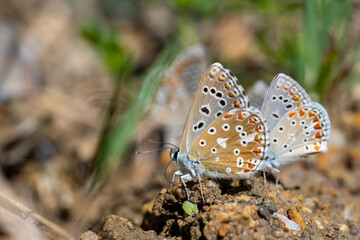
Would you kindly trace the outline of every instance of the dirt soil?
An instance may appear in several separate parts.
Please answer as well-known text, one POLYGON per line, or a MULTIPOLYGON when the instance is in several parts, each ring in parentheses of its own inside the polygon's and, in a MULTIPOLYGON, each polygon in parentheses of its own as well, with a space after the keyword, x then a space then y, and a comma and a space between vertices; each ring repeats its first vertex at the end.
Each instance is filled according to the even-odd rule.
MULTIPOLYGON (((359 229, 360 215, 358 207, 360 187, 356 178, 359 174, 359 164, 350 157, 347 161, 329 164, 328 160, 335 152, 321 155, 319 161, 308 160, 281 168, 280 184, 276 187, 274 177, 268 173, 266 185, 262 176, 256 176, 252 179, 242 180, 224 181, 204 180, 202 184, 206 203, 202 202, 198 183, 188 182, 190 202, 197 204, 199 211, 190 216, 184 212, 182 205, 187 199, 185 191, 181 183, 174 187, 170 192, 168 188, 163 188, 155 199, 142 205, 143 219, 141 225, 137 226, 126 219, 112 214, 102 223, 82 235, 82 239, 134 239, 165 239, 276 239, 280 238, 293 239, 356 239, 360 237, 359 229), (91 234, 92 238, 85 238, 91 234), (295 221, 295 231, 293 225, 295 221)), ((159 178, 154 178, 141 188, 151 190, 151 186, 160 186, 159 178)), ((122 206, 128 209, 132 206, 140 206, 141 202, 135 200, 122 206)), ((131 198, 131 192, 126 198, 131 198)), ((119 207, 116 212, 121 212, 119 207)))

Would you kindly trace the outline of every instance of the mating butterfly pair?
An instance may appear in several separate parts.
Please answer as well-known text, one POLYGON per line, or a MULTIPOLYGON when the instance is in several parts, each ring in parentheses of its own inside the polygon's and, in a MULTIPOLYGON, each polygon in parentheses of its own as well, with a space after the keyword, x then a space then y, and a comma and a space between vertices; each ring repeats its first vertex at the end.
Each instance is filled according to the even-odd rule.
POLYGON ((175 172, 173 176, 179 175, 182 182, 185 186, 184 180, 196 179, 201 180, 204 175, 213 178, 248 178, 258 171, 268 169, 276 172, 279 165, 297 161, 310 154, 326 151, 330 133, 330 122, 327 112, 319 103, 313 102, 303 88, 294 80, 284 74, 278 74, 271 83, 264 100, 261 111, 250 105, 248 97, 236 77, 219 63, 213 63, 202 78, 197 90, 184 127, 180 148, 171 150, 171 159, 180 166, 180 170, 175 172))

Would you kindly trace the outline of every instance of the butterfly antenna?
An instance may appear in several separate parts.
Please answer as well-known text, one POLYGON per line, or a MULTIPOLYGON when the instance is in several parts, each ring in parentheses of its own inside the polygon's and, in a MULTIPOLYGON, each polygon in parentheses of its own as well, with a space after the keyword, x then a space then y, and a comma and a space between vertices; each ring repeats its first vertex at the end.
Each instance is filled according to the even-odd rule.
POLYGON ((179 148, 175 145, 171 143, 163 142, 156 141, 151 139, 148 140, 148 141, 153 143, 166 144, 170 145, 177 149, 179 148))
POLYGON ((140 152, 142 151, 138 151, 134 153, 136 154, 141 154, 154 152, 159 151, 166 149, 174 149, 171 147, 164 147, 156 149, 155 149, 144 151, 140 152))

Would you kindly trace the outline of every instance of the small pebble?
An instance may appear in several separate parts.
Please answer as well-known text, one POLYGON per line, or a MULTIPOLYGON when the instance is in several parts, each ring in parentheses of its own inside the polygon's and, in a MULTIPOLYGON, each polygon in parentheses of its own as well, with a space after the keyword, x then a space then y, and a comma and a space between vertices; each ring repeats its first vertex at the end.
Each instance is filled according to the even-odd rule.
POLYGON ((219 230, 218 235, 221 237, 225 237, 228 233, 230 231, 231 227, 229 224, 225 224, 221 226, 219 230))
POLYGON ((340 230, 340 226, 338 224, 334 224, 333 226, 334 230, 340 230))
POLYGON ((88 230, 88 231, 82 234, 80 238, 80 240, 98 240, 99 238, 95 233, 90 230, 88 230))
POLYGON ((270 220, 271 216, 271 214, 268 208, 264 207, 266 206, 259 205, 258 208, 258 210, 259 216, 264 218, 268 221, 270 220))
POLYGON ((353 236, 355 236, 359 234, 359 230, 356 226, 355 228, 355 225, 352 225, 350 229, 350 234, 353 236))
POLYGON ((284 236, 284 232, 280 229, 275 229, 272 231, 272 235, 277 238, 282 238, 284 236))

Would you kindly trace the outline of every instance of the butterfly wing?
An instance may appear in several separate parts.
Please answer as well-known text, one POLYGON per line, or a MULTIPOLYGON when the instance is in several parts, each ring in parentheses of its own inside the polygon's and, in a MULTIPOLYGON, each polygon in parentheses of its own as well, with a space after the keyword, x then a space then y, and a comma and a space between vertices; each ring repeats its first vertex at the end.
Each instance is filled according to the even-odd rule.
POLYGON ((260 80, 258 80, 254 85, 247 90, 247 94, 249 99, 249 101, 251 104, 251 106, 253 106, 256 108, 261 109, 262 105, 264 101, 265 96, 267 92, 268 86, 264 81, 260 80))
POLYGON ((199 83, 199 82, 208 65, 208 61, 207 61, 205 48, 201 45, 196 45, 189 48, 176 59, 170 68, 167 74, 167 77, 172 78, 178 78, 184 85, 186 89, 190 96, 193 96, 199 83))
POLYGON ((267 152, 269 144, 269 132, 265 120, 259 110, 252 108, 235 109, 223 114, 212 122, 195 140, 192 144, 190 150, 190 159, 199 161, 202 168, 205 174, 211 177, 223 178, 237 176, 245 178, 247 174, 251 174, 257 170, 263 160, 267 159, 267 152))
POLYGON ((271 141, 270 146, 271 147, 270 154, 270 160, 275 159, 278 165, 284 164, 299 160, 305 156, 314 153, 323 152, 327 150, 327 145, 330 135, 330 121, 327 112, 319 103, 311 102, 310 104, 296 108, 282 116, 282 117, 271 132, 270 137, 271 141))
POLYGON ((307 104, 311 102, 310 98, 303 88, 294 80, 290 77, 284 74, 280 73, 273 80, 268 90, 264 100, 262 108, 262 112, 264 116, 267 120, 270 131, 271 131, 282 117, 288 112, 297 107, 300 107, 307 104))
POLYGON ((208 65, 205 48, 201 45, 195 45, 183 51, 173 62, 166 73, 164 78, 161 82, 151 107, 151 111, 141 127, 142 131, 138 133, 138 138, 140 141, 147 137, 151 132, 160 127, 165 128, 165 142, 179 142, 181 138, 181 133, 184 127, 189 108, 192 102, 193 95, 199 82, 208 65), (166 104, 166 108, 164 108, 164 104, 166 104))
POLYGON ((219 63, 213 63, 203 76, 200 82, 187 118, 182 137, 180 148, 181 155, 185 156, 189 156, 189 150, 192 143, 215 119, 219 118, 222 114, 227 112, 234 108, 243 108, 249 105, 248 99, 244 90, 237 79, 229 70, 225 68, 219 63))

